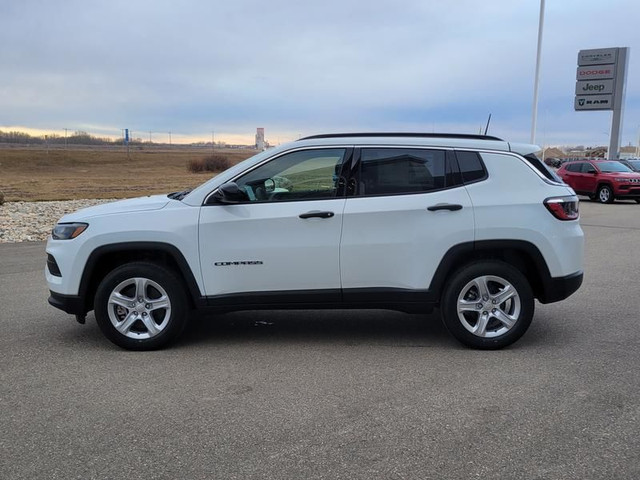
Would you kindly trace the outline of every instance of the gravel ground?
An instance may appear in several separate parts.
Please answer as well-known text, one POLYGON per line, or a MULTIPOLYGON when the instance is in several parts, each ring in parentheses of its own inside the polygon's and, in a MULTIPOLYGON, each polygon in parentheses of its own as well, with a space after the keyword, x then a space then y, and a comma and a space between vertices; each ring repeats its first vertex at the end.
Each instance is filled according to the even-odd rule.
POLYGON ((83 208, 112 201, 115 199, 82 199, 84 200, 29 202, 6 202, 0 206, 0 243, 8 243, 46 240, 56 222, 64 215, 83 208))

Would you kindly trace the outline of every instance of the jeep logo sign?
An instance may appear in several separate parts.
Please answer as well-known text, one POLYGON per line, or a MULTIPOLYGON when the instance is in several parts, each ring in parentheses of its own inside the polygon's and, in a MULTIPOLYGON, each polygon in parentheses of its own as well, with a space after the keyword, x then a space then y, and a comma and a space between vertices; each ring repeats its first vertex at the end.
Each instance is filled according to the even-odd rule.
POLYGON ((578 95, 605 94, 613 94, 613 79, 606 79, 608 80, 584 81, 579 81, 576 83, 575 94, 578 95))

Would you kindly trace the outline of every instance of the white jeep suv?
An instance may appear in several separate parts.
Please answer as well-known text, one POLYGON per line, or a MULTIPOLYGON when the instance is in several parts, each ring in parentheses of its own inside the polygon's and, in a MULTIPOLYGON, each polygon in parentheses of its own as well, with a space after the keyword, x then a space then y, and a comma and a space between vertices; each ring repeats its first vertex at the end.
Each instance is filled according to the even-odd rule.
POLYGON ((464 345, 491 350, 512 344, 529 328, 534 312, 534 298, 545 304, 565 299, 579 288, 583 277, 583 234, 578 221, 578 202, 575 193, 533 155, 540 147, 506 142, 494 137, 450 134, 365 133, 311 136, 261 153, 220 174, 192 191, 125 200, 84 209, 61 218, 48 241, 46 277, 51 294, 48 302, 84 322, 86 314, 93 309, 99 327, 113 343, 131 350, 156 349, 179 337, 193 308, 222 312, 263 309, 374 308, 427 313, 439 306, 446 328, 464 345))

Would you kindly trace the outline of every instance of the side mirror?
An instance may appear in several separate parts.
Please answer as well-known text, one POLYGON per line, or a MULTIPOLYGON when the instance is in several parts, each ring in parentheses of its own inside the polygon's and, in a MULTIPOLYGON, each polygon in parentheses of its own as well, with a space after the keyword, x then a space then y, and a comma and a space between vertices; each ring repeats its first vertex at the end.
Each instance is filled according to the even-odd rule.
POLYGON ((219 187, 216 193, 212 195, 213 202, 207 202, 210 203, 216 203, 229 204, 241 202, 249 200, 248 195, 234 182, 227 182, 219 187))

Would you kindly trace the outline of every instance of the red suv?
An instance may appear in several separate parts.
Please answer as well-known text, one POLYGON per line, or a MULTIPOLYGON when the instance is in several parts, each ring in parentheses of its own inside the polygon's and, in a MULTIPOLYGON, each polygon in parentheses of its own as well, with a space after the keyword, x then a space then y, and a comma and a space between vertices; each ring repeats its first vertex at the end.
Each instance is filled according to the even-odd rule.
POLYGON ((585 160, 571 162, 563 164, 557 172, 564 182, 568 184, 578 195, 587 195, 592 200, 596 199, 601 203, 611 203, 616 199, 633 199, 640 204, 640 173, 634 172, 629 168, 618 161, 608 160, 585 160))

